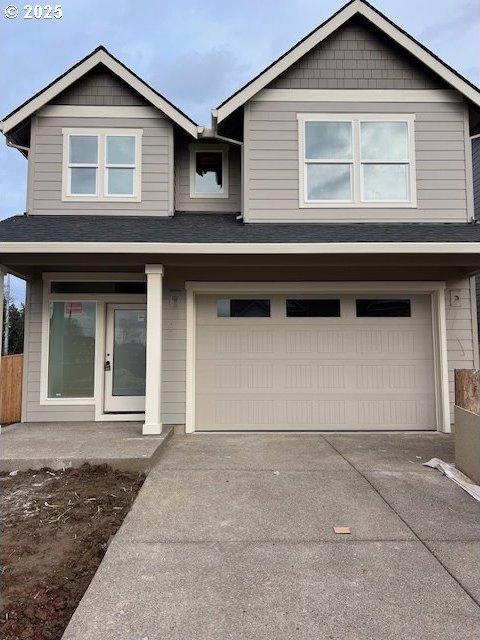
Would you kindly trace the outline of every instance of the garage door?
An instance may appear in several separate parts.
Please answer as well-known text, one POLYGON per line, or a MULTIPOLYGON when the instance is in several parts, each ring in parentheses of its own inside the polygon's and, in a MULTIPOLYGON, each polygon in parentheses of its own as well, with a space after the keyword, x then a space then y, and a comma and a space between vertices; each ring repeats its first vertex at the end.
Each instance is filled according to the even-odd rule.
POLYGON ((255 294, 250 296, 206 295, 197 297, 195 394, 195 422, 197 430, 336 430, 435 429, 433 353, 431 302, 428 296, 414 295, 388 296, 348 295, 308 296, 255 294))

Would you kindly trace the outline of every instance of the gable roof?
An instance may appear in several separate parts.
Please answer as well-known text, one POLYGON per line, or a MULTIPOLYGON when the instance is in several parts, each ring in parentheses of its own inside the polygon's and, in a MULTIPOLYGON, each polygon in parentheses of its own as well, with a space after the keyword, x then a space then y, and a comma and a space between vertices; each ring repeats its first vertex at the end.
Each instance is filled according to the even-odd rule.
POLYGON ((100 64, 104 66, 126 83, 149 102, 160 110, 175 123, 194 137, 198 138, 197 124, 190 118, 154 89, 116 58, 103 46, 99 46, 91 53, 77 63, 43 89, 3 118, 0 129, 6 134, 19 124, 91 70, 100 64))
POLYGON ((461 75, 406 32, 395 24, 365 0, 351 0, 339 10, 256 76, 250 81, 218 106, 212 113, 219 123, 244 104, 311 50, 356 15, 362 16, 401 46, 437 75, 471 101, 475 105, 480 107, 480 90, 472 83, 461 75))

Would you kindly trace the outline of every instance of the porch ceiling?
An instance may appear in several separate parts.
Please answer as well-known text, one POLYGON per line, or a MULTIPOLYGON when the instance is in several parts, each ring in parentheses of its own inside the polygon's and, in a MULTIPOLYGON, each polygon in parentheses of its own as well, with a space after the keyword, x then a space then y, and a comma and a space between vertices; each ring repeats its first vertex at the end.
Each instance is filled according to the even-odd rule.
POLYGON ((28 280, 41 278, 43 272, 63 272, 122 273, 145 273, 145 265, 159 263, 164 265, 166 277, 173 276, 177 279, 194 280, 251 280, 253 272, 257 274, 259 279, 271 281, 305 279, 305 273, 311 273, 311 280, 394 280, 400 277, 405 279, 442 280, 454 277, 467 277, 480 272, 480 254, 378 254, 342 255, 308 254, 267 255, 161 254, 81 254, 62 253, 46 255, 34 253, 2 254, 0 248, 0 266, 13 274, 28 280))

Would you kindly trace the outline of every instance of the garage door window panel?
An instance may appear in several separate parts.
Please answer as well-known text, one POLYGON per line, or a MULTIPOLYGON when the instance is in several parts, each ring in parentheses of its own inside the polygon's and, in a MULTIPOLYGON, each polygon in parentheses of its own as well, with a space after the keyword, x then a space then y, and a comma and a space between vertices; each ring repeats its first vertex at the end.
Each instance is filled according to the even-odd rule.
POLYGON ((264 317, 269 318, 271 314, 271 307, 269 299, 219 299, 217 302, 217 317, 222 318, 260 318, 264 317))
POLYGON ((410 299, 401 299, 384 298, 380 299, 356 299, 356 314, 357 318, 361 318, 366 317, 370 318, 393 317, 411 317, 411 303, 410 299))
POLYGON ((292 318, 325 317, 340 317, 340 299, 286 299, 286 316, 292 318))

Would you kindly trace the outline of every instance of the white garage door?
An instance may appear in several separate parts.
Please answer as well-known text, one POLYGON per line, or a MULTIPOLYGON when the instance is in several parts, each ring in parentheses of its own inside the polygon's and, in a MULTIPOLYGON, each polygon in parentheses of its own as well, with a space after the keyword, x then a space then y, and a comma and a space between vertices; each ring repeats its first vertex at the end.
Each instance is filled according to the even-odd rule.
POLYGON ((435 429, 433 353, 431 303, 429 296, 341 295, 308 296, 255 294, 250 296, 205 295, 197 297, 196 361, 195 384, 196 391, 195 420, 197 430, 332 430, 435 429))

